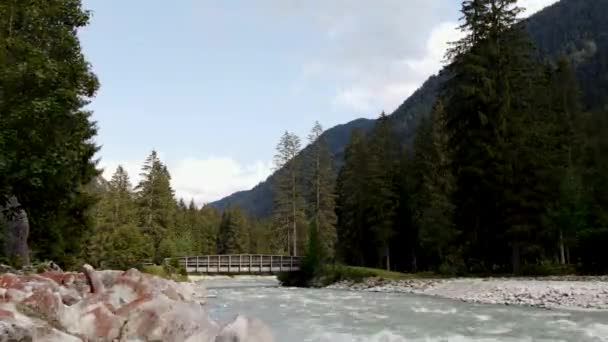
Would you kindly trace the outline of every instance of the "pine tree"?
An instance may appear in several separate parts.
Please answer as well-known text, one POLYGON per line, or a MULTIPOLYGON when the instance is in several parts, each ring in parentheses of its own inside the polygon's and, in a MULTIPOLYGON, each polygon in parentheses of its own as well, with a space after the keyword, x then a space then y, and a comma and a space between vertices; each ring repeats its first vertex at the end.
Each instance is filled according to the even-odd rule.
POLYGON ((3 207, 10 197, 16 198, 29 217, 29 245, 38 258, 54 260, 64 266, 74 266, 83 245, 83 240, 91 228, 90 210, 96 199, 86 191, 87 185, 98 175, 93 158, 98 149, 92 139, 96 134, 96 126, 90 119, 91 113, 84 108, 100 86, 82 53, 77 31, 88 24, 90 14, 82 9, 80 1, 69 0, 51 1, 31 1, 5 1, 0 4, 0 82, 2 86, 0 108, 0 202, 3 207))
POLYGON ((199 245, 198 253, 205 255, 206 254, 217 254, 217 236, 221 220, 221 216, 217 209, 207 205, 205 205, 198 211, 199 220, 194 233, 195 239, 199 245))
POLYGON ((219 229, 217 250, 219 254, 240 254, 249 252, 249 224, 245 215, 239 208, 233 207, 224 211, 219 229))
POLYGON ((106 198, 102 200, 108 207, 110 213, 108 225, 116 226, 136 223, 136 210, 134 201, 133 190, 129 177, 125 169, 119 165, 108 184, 108 190, 106 198))
POLYGON ((117 170, 107 184, 107 188, 101 191, 101 199, 96 208, 96 221, 95 228, 87 242, 83 258, 96 267, 125 269, 136 266, 151 255, 151 242, 141 232, 137 225, 137 216, 134 196, 128 174, 122 166, 118 166, 117 170))
POLYGON ((366 177, 369 184, 368 200, 369 205, 370 225, 378 253, 377 266, 384 266, 390 270, 391 262, 390 240, 395 236, 397 229, 398 190, 397 177, 399 172, 400 150, 400 144, 389 118, 382 112, 370 136, 369 141, 370 157, 369 172, 366 177))
POLYGON ((462 10, 464 23, 460 28, 467 34, 447 53, 451 61, 450 70, 453 75, 446 88, 447 104, 447 126, 453 151, 453 163, 457 186, 454 201, 458 206, 455 217, 456 223, 464 232, 462 243, 467 245, 469 265, 478 269, 489 269, 497 266, 505 269, 510 263, 514 269, 518 269, 523 236, 533 228, 527 224, 528 208, 516 208, 517 203, 523 203, 534 194, 527 193, 523 181, 523 169, 518 169, 520 145, 525 114, 525 100, 519 97, 528 89, 525 74, 529 49, 521 29, 516 26, 517 17, 521 10, 515 6, 516 0, 470 0, 463 2, 462 10), (512 250, 512 258, 504 258, 509 254, 505 249, 508 245, 512 250))
POLYGON ((308 197, 309 210, 311 221, 314 221, 315 227, 318 231, 319 241, 321 241, 321 247, 323 256, 330 260, 334 258, 335 254, 335 245, 337 237, 335 227, 337 218, 335 212, 335 178, 333 174, 332 158, 325 140, 323 136, 323 128, 317 121, 308 137, 312 151, 309 162, 309 187, 311 190, 308 197))
POLYGON ((556 229, 555 235, 559 246, 559 262, 565 264, 568 260, 570 247, 576 244, 576 235, 585 228, 587 207, 583 182, 583 149, 584 141, 582 127, 585 120, 580 103, 580 96, 574 71, 568 59, 563 57, 559 60, 556 70, 551 72, 549 84, 549 111, 552 116, 549 121, 550 128, 546 140, 553 143, 553 168, 550 173, 554 176, 551 180, 553 188, 551 196, 555 201, 549 210, 549 214, 556 229))
POLYGON ((154 252, 154 258, 155 262, 160 263, 163 257, 170 257, 172 253, 170 245, 165 246, 165 252, 161 249, 163 242, 171 242, 165 239, 171 233, 170 229, 174 227, 174 213, 176 209, 176 203, 174 197, 174 192, 170 184, 170 176, 166 166, 160 160, 155 150, 150 155, 146 160, 142 169, 141 175, 142 179, 135 189, 138 208, 139 223, 142 228, 144 233, 152 240, 154 252))
POLYGON ((305 243, 305 229, 300 229, 305 221, 305 216, 304 212, 305 206, 303 194, 300 188, 302 178, 301 163, 298 157, 301 149, 299 137, 289 132, 285 132, 277 146, 277 153, 274 160, 275 167, 278 171, 273 186, 274 200, 273 219, 277 238, 285 242, 278 244, 292 255, 297 256, 303 250, 302 247, 305 243))
POLYGON ((274 254, 275 252, 272 248, 272 222, 270 219, 256 219, 250 221, 250 252, 254 254, 274 254))
POLYGON ((452 250, 455 246, 457 233, 453 224, 452 218, 454 206, 451 200, 454 187, 454 180, 451 172, 450 155, 448 145, 448 138, 445 126, 446 113, 440 98, 436 103, 429 119, 423 119, 418 129, 414 145, 415 155, 412 167, 415 173, 415 180, 413 202, 413 218, 419 229, 421 246, 431 255, 435 264, 447 267, 454 267, 453 263, 458 257, 457 252, 452 250))
POLYGON ((369 242, 374 241, 373 236, 369 228, 370 224, 370 211, 369 194, 371 185, 367 181, 370 164, 370 154, 364 134, 358 130, 354 130, 351 136, 350 141, 345 150, 344 162, 337 179, 337 188, 336 211, 338 219, 337 232, 339 242, 337 251, 340 259, 347 264, 367 266, 374 266, 375 256, 374 246, 369 242))

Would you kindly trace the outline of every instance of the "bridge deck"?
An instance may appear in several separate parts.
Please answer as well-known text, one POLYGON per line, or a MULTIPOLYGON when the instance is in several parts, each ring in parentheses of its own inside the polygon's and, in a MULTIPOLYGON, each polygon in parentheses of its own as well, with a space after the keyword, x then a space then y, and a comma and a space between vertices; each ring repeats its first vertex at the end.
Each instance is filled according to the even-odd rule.
POLYGON ((233 273, 237 274, 256 273, 260 274, 265 273, 269 273, 298 271, 300 268, 301 257, 278 255, 262 255, 240 254, 238 255, 215 255, 193 256, 182 257, 178 258, 179 264, 187 269, 187 273, 233 273))

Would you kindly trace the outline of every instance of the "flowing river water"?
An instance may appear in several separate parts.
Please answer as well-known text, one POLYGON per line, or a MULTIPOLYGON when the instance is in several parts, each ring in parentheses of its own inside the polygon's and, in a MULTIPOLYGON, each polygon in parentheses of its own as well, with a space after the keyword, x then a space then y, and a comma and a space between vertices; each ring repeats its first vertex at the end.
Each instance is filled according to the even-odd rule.
POLYGON ((462 302, 419 295, 361 292, 319 289, 300 289, 279 287, 275 279, 269 278, 253 278, 249 279, 214 279, 201 281, 210 294, 209 305, 210 316, 221 322, 229 321, 238 313, 259 318, 271 326, 277 342, 337 342, 356 341, 391 342, 414 341, 447 341, 451 342, 472 341, 566 341, 571 342, 608 341, 608 312, 560 311, 511 306, 471 304, 462 302))

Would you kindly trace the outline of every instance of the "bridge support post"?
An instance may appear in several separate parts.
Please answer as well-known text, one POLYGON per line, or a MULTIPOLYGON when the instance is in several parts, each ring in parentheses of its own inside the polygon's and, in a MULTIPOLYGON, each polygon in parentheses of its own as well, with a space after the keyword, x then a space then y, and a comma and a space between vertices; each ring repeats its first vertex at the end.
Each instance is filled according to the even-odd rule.
POLYGON ((271 254, 270 259, 270 273, 274 272, 273 271, 273 257, 271 254))
POLYGON ((293 271, 293 256, 288 257, 290 258, 290 271, 293 271))
POLYGON ((207 262, 206 269, 206 273, 209 274, 209 267, 210 261, 210 257, 211 256, 207 255, 207 262))
POLYGON ((249 258, 249 273, 253 273, 252 268, 252 256, 250 253, 249 258))
POLYGON ((280 259, 280 264, 279 269, 281 273, 283 270, 283 257, 281 254, 280 259))
POLYGON ((241 273, 242 257, 241 253, 240 255, 239 253, 239 265, 238 269, 239 273, 241 273))
POLYGON ((197 273, 199 273, 199 258, 200 257, 196 256, 196 260, 195 271, 197 273))

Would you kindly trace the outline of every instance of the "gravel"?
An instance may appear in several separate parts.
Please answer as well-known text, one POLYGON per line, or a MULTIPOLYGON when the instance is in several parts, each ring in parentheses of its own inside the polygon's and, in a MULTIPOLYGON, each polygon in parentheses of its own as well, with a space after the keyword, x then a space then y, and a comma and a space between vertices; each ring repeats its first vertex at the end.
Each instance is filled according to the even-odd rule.
POLYGON ((464 278, 442 279, 409 279, 393 280, 374 278, 369 278, 361 282, 343 281, 328 286, 329 289, 335 289, 376 292, 409 293, 428 295, 474 303, 514 305, 522 305, 553 309, 600 310, 608 310, 608 277, 580 277, 569 276, 565 277, 529 278, 464 278))

